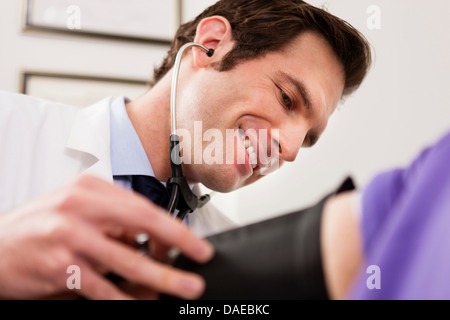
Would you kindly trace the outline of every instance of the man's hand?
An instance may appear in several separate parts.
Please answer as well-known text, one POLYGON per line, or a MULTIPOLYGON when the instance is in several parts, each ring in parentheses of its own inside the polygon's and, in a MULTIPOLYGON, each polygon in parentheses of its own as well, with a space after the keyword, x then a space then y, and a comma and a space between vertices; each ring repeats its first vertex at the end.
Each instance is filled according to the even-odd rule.
POLYGON ((81 289, 73 291, 89 299, 125 299, 134 298, 103 277, 106 272, 111 272, 154 293, 153 297, 157 297, 160 292, 188 299, 194 299, 203 293, 204 281, 197 275, 181 271, 142 255, 138 251, 117 239, 144 231, 150 236, 154 244, 166 247, 174 247, 199 262, 207 262, 213 256, 213 248, 206 240, 200 239, 190 232, 187 227, 141 196, 117 187, 93 177, 83 176, 72 183, 56 191, 0 216, 0 297, 11 299, 35 299, 67 293, 67 268, 72 265, 80 266, 81 289))

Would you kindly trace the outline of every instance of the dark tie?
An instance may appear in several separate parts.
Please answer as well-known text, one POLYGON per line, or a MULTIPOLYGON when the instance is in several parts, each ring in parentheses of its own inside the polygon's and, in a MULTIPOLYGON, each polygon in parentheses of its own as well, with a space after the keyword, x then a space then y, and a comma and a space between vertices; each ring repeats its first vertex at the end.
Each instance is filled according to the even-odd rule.
POLYGON ((132 178, 132 186, 135 191, 145 196, 153 202, 158 205, 165 209, 167 208, 169 201, 169 195, 167 190, 165 186, 155 178, 151 176, 134 175, 132 178))

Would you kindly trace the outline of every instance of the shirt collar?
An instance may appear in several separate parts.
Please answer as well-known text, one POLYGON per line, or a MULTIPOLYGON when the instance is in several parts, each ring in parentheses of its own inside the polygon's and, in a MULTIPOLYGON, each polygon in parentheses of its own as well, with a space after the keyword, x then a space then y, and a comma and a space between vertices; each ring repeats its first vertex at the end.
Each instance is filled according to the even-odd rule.
POLYGON ((145 175, 150 176, 155 176, 154 172, 141 142, 128 116, 125 104, 129 102, 130 100, 122 96, 112 101, 110 108, 111 110, 111 115, 110 119, 111 123, 111 163, 113 176, 145 175))

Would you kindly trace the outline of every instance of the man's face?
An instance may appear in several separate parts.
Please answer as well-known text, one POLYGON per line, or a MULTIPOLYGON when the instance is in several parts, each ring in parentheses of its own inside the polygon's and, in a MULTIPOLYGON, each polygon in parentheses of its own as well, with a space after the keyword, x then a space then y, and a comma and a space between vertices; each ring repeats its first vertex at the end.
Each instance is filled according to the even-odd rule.
MULTIPOLYGON (((313 33, 306 33, 296 38, 284 51, 270 53, 261 58, 245 61, 239 64, 230 71, 220 72, 210 68, 196 70, 190 77, 180 83, 179 100, 177 111, 178 127, 188 130, 192 136, 191 151, 191 164, 184 164, 183 168, 189 182, 200 182, 210 189, 222 192, 229 192, 252 183, 263 177, 266 162, 262 155, 267 154, 279 159, 279 166, 286 161, 294 161, 301 147, 308 147, 314 144, 325 129, 329 118, 337 106, 344 88, 344 76, 342 67, 328 43, 321 37, 313 33), (235 138, 231 144, 225 140, 231 132, 238 132, 240 129, 249 134, 246 139, 235 138), (252 146, 257 158, 257 163, 251 163, 254 156, 250 156, 246 150, 246 144, 252 146), (207 135, 210 131, 222 133, 222 145, 218 140, 218 135, 207 135), (212 163, 208 156, 223 159, 212 163), (201 164, 198 155, 203 155, 201 164), (239 155, 244 155, 243 162, 239 155)), ((184 148, 184 156, 188 150, 184 148)))

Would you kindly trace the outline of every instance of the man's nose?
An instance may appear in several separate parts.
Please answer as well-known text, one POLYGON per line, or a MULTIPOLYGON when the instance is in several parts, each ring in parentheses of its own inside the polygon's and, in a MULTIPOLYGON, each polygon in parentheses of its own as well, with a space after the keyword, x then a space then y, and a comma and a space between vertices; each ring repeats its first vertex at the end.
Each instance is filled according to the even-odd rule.
POLYGON ((280 130, 279 151, 279 159, 288 162, 293 162, 296 158, 300 149, 303 144, 307 131, 306 129, 301 126, 297 126, 295 127, 285 128, 284 130, 280 130))

